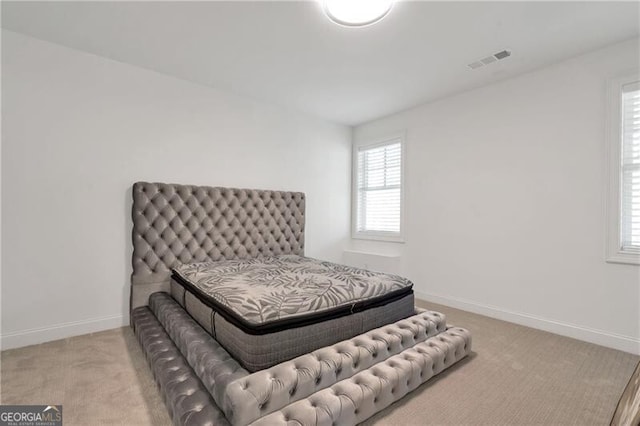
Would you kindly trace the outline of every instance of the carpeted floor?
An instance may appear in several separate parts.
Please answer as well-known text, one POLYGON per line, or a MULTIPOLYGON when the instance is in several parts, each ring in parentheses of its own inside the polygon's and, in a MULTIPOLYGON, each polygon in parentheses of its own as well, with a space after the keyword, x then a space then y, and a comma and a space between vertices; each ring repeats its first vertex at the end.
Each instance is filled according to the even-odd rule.
MULTIPOLYGON (((423 385, 411 394, 367 421, 366 425, 517 425, 522 424, 575 425, 602 425, 609 424, 619 398, 639 359, 633 355, 439 305, 427 304, 428 308, 446 313, 449 322, 472 330, 474 353, 470 357, 423 385)), ((5 404, 62 404, 65 425, 119 424, 124 425, 169 425, 170 421, 137 342, 130 328, 113 330, 2 352, 0 403, 5 404)))

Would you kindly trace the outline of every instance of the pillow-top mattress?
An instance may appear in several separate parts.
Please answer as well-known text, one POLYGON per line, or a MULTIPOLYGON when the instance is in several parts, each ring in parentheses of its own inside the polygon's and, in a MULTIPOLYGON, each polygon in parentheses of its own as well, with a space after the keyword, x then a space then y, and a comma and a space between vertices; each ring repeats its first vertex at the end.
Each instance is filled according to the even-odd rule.
POLYGON ((225 320, 249 334, 265 334, 313 324, 382 306, 401 299, 412 293, 412 283, 408 280, 398 276, 361 269, 294 255, 283 255, 245 260, 233 260, 187 264, 173 268, 173 279, 205 304, 224 317, 225 320))

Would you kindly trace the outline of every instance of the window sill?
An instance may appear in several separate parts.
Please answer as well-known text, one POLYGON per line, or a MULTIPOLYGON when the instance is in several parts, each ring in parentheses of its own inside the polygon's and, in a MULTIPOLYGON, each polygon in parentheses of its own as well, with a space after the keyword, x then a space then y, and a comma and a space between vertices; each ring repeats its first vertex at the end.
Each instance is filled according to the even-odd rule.
POLYGON ((622 251, 618 251, 618 252, 608 255, 606 259, 606 263, 625 264, 636 265, 640 265, 640 253, 636 252, 622 251))
POLYGON ((361 240, 377 241, 382 242, 401 243, 405 243, 404 238, 400 235, 388 235, 373 233, 352 233, 352 239, 361 240))

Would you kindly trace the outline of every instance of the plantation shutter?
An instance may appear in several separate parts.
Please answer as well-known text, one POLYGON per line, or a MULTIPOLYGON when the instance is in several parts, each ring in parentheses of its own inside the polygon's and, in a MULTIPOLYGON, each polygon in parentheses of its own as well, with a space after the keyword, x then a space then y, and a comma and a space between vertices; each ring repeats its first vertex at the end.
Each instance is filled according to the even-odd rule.
POLYGON ((621 248, 625 250, 640 251, 640 81, 622 86, 622 154, 621 185, 621 248))
POLYGON ((359 148, 357 154, 357 200, 356 231, 366 233, 374 233, 393 236, 400 236, 402 189, 401 191, 402 171, 402 144, 400 139, 396 139, 378 145, 359 148))

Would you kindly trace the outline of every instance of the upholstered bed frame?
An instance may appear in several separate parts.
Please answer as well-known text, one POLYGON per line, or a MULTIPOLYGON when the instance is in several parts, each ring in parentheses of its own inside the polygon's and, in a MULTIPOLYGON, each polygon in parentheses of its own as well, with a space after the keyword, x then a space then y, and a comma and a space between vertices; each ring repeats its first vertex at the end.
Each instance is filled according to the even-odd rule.
POLYGON ((174 423, 180 425, 315 424, 357 424, 381 410, 470 353, 471 341, 469 332, 461 328, 447 326, 444 315, 419 309, 414 316, 254 373, 249 373, 169 295, 170 268, 180 263, 214 260, 252 258, 263 255, 304 254, 305 195, 297 192, 266 191, 139 182, 133 185, 133 268, 131 292, 131 323, 140 342, 174 423))

